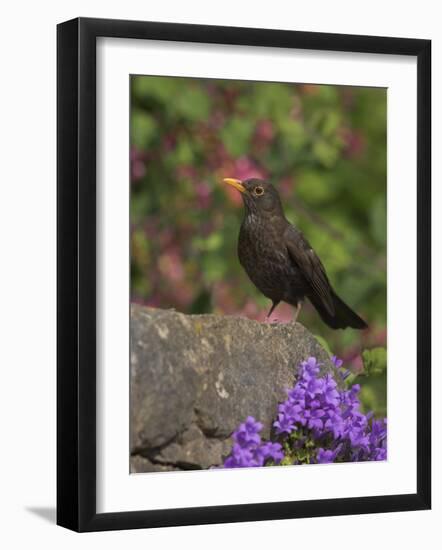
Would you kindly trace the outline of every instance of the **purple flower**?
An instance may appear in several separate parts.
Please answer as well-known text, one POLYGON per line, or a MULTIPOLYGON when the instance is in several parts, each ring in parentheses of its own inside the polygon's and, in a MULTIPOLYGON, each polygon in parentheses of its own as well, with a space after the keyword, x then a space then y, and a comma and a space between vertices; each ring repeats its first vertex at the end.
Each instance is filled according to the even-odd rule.
POLYGON ((327 404, 333 407, 338 406, 340 399, 339 393, 337 389, 337 384, 330 374, 325 377, 324 394, 324 399, 327 404))
POLYGON ((385 439, 387 434, 386 419, 381 420, 373 420, 372 423, 371 432, 369 437, 370 443, 375 446, 379 446, 385 439))
POLYGON ((331 432, 336 440, 342 437, 344 433, 345 423, 341 415, 336 411, 332 411, 328 413, 328 417, 325 422, 324 427, 326 431, 331 432))
POLYGON ((339 444, 334 450, 330 449, 324 449, 320 447, 317 452, 316 459, 318 464, 330 463, 334 462, 342 447, 342 444, 339 444))
POLYGON ((336 368, 340 368, 343 364, 343 361, 336 356, 334 354, 331 358, 332 363, 333 363, 336 368))
POLYGON ((317 409, 312 411, 311 412, 309 416, 311 416, 310 417, 307 422, 307 427, 313 430, 315 430, 315 432, 319 432, 323 430, 324 424, 322 419, 324 416, 324 411, 321 409, 317 409))
POLYGON ((301 363, 301 376, 306 382, 312 378, 316 378, 319 373, 320 369, 320 365, 314 357, 310 357, 305 361, 301 363))
POLYGON ((284 458, 284 454, 282 451, 282 446, 278 443, 268 442, 260 446, 259 450, 262 454, 265 460, 270 459, 277 464, 284 458))
POLYGON ((349 369, 346 369, 345 371, 341 373, 341 377, 344 381, 345 380, 350 376, 351 372, 349 369))
POLYGON ((280 413, 277 420, 273 424, 278 434, 282 434, 285 433, 289 434, 296 429, 293 418, 282 413, 280 413))
POLYGON ((233 432, 232 436, 235 442, 229 455, 224 462, 224 467, 228 468, 249 467, 256 467, 265 465, 266 461, 271 460, 277 464, 281 461, 284 456, 282 449, 281 444, 276 442, 270 442, 262 443, 259 433, 263 427, 262 423, 256 421, 253 417, 249 416, 244 423, 240 424, 237 430, 233 432))
POLYGON ((309 397, 313 398, 318 395, 319 395, 323 392, 324 386, 324 379, 320 378, 310 378, 307 383, 306 386, 306 392, 309 397))
POLYGON ((259 433, 262 428, 262 424, 258 422, 251 416, 249 416, 244 423, 240 424, 237 430, 233 433, 233 437, 236 442, 242 446, 246 447, 252 445, 259 444, 261 440, 259 433))
POLYGON ((294 401, 302 400, 304 398, 305 394, 305 390, 300 384, 296 384, 293 388, 288 390, 287 393, 288 393, 288 397, 294 401))
POLYGON ((387 460, 387 444, 386 440, 387 432, 387 423, 386 418, 382 420, 373 420, 371 424, 371 430, 368 437, 369 441, 369 458, 376 461, 383 460, 387 460))
POLYGON ((238 463, 246 465, 252 460, 253 456, 251 451, 247 448, 243 447, 239 444, 235 444, 233 448, 233 456, 234 456, 238 463))
MULTIPOLYGON (((341 368, 343 364, 343 361, 339 358, 337 356, 333 355, 331 358, 331 360, 334 365, 337 369, 341 368)), ((340 371, 339 374, 342 380, 346 380, 351 373, 351 371, 347 369, 344 372, 340 371)))
MULTIPOLYGON (((289 453, 290 462, 295 464, 374 460, 387 460, 387 432, 386 419, 373 419, 373 413, 363 414, 360 410, 359 392, 361 388, 357 383, 345 389, 341 389, 331 374, 320 375, 320 365, 313 356, 300 364, 295 386, 287 390, 287 399, 278 405, 277 417, 273 424, 278 441, 262 441, 260 434, 263 426, 252 417, 248 417, 232 434, 234 444, 231 453, 224 463, 224 467, 245 467, 264 466, 270 461, 278 465, 284 457, 282 442, 289 453)), ((333 356, 332 361, 337 368, 342 367, 342 361, 333 356)))

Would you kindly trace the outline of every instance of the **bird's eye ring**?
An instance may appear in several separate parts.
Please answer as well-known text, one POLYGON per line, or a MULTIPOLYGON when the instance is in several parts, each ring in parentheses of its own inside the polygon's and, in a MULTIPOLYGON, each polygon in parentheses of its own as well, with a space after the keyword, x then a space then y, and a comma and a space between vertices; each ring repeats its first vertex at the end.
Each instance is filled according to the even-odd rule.
POLYGON ((254 188, 254 193, 256 196, 260 196, 264 194, 264 190, 263 187, 259 186, 258 186, 254 188))

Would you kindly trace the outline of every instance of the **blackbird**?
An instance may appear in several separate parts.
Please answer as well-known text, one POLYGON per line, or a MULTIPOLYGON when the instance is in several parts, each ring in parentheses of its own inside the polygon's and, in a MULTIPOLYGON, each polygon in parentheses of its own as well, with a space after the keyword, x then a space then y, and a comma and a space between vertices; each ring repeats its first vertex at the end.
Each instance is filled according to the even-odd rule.
POLYGON ((337 296, 330 283, 323 265, 311 246, 300 230, 293 225, 286 219, 278 192, 269 182, 258 179, 241 180, 226 178, 224 182, 236 188, 241 194, 245 209, 245 215, 240 228, 238 247, 239 261, 256 287, 268 298, 273 301, 267 319, 282 300, 296 308, 294 320, 298 317, 303 301, 306 296, 316 309, 324 322, 333 329, 343 329, 349 327, 360 329, 368 328, 366 322, 361 318, 337 296))

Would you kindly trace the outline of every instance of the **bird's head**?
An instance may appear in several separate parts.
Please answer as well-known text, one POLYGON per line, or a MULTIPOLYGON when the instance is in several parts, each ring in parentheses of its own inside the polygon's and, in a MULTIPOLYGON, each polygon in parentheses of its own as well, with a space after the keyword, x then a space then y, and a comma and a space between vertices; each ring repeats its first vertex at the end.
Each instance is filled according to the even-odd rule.
POLYGON ((254 178, 241 181, 237 179, 225 178, 223 182, 234 187, 241 193, 245 207, 247 213, 251 213, 262 216, 269 217, 275 215, 283 215, 283 211, 281 201, 278 193, 272 184, 264 180, 254 178))

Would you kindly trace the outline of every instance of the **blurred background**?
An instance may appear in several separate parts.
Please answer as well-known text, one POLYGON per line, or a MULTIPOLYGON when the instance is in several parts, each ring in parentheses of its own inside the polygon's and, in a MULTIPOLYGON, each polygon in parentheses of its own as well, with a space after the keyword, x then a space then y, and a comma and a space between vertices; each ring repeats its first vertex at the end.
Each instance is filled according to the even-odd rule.
MULTIPOLYGON (((369 330, 362 332, 353 330, 335 331, 328 328, 309 304, 304 304, 299 320, 354 371, 359 372, 371 362, 372 379, 363 385, 364 403, 380 414, 385 414, 385 354, 376 349, 363 359, 363 349, 386 348, 386 89, 319 85, 193 79, 169 77, 133 76, 131 85, 131 301, 154 307, 174 308, 185 313, 212 313, 244 316, 263 321, 271 304, 251 283, 239 263, 236 250, 243 209, 240 193, 221 182, 224 177, 243 179, 254 177, 268 178, 280 191, 287 218, 302 230, 322 260, 336 292, 369 323, 369 330)), ((292 307, 281 304, 274 315, 280 322, 288 322, 294 313, 292 307)))

